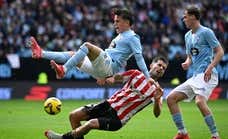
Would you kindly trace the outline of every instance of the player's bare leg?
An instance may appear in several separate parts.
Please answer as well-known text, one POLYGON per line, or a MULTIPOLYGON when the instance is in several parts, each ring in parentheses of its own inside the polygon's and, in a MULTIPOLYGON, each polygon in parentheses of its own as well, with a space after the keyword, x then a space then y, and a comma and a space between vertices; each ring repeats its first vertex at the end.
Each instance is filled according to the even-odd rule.
POLYGON ((171 114, 180 113, 180 109, 178 103, 179 102, 187 98, 187 97, 186 95, 182 93, 174 92, 175 93, 170 93, 170 94, 167 98, 167 103, 171 114))
MULTIPOLYGON (((51 130, 49 130, 45 132, 45 136, 49 139, 59 139, 68 138, 83 139, 83 136, 88 133, 91 129, 99 129, 99 124, 98 119, 92 119, 88 121, 85 124, 80 126, 69 132, 65 134, 60 134, 55 132, 51 130)), ((75 125, 73 123, 73 126, 77 126, 81 124, 77 123, 79 124, 75 125)))
POLYGON ((195 99, 195 103, 196 103, 201 113, 204 118, 205 122, 207 125, 211 133, 212 137, 212 139, 219 139, 219 133, 218 133, 214 118, 213 117, 212 113, 210 109, 207 104, 207 101, 205 97, 200 95, 197 95, 195 99))
POLYGON ((81 127, 81 123, 79 122, 87 120, 89 118, 85 111, 83 109, 85 108, 83 107, 76 109, 71 112, 70 113, 69 118, 71 125, 71 126, 73 130, 79 127, 80 125, 81 127))
POLYGON ((85 135, 92 129, 99 129, 99 124, 98 119, 92 119, 88 121, 83 125, 75 129, 71 132, 73 137, 76 138, 81 137, 85 135))
POLYGON ((187 98, 188 97, 184 94, 179 92, 172 92, 167 98, 167 102, 171 115, 172 113, 172 118, 178 130, 178 132, 173 139, 188 139, 190 138, 184 125, 180 111, 180 109, 178 103, 179 102, 187 98))

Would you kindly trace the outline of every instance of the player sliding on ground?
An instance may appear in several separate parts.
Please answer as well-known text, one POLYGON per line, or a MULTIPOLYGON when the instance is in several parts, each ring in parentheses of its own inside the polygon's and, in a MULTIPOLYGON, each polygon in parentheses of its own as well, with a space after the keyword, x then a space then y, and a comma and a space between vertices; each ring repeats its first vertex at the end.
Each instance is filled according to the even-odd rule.
MULTIPOLYGON (((114 131, 119 130, 123 126, 138 112, 144 108, 154 100, 154 107, 153 111, 155 116, 158 117, 161 111, 161 105, 162 101, 161 96, 163 95, 163 91, 157 82, 152 83, 147 80, 144 74, 137 70, 130 70, 121 74, 117 74, 112 77, 106 79, 106 83, 112 84, 118 82, 126 82, 122 89, 115 92, 110 98, 95 105, 89 105, 73 110, 70 114, 70 121, 72 129, 70 132, 64 134, 60 134, 50 130, 46 131, 45 134, 48 139, 83 139, 85 134, 86 134, 92 129, 97 129, 101 130, 114 131), (85 124, 81 125, 81 121, 87 121, 85 124)), ((160 57, 155 57, 150 66, 150 76, 156 81, 162 76, 167 68, 168 62, 166 58, 160 57)))
POLYGON ((118 35, 111 42, 108 49, 103 50, 97 46, 87 42, 80 46, 80 49, 76 52, 71 51, 69 52, 51 52, 42 50, 36 41, 34 37, 31 37, 27 43, 27 44, 32 50, 32 57, 36 59, 42 58, 51 60, 51 65, 55 70, 57 79, 60 79, 64 77, 67 72, 71 69, 76 66, 82 71, 88 73, 100 81, 104 83, 105 78, 113 75, 121 71, 126 65, 127 60, 134 54, 137 64, 139 68, 143 73, 148 80, 150 78, 149 73, 142 54, 142 48, 139 36, 130 28, 133 23, 133 19, 132 15, 128 10, 122 9, 116 9, 114 12, 114 27, 118 35), (66 63, 63 65, 59 65, 55 63, 66 63))

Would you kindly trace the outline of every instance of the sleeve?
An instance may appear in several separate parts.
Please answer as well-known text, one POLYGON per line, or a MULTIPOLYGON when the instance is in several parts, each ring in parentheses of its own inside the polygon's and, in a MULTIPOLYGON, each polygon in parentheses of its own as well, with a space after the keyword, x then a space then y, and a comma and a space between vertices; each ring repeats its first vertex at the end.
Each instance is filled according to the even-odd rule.
POLYGON ((186 33, 185 36, 185 41, 186 53, 188 56, 190 54, 190 50, 188 40, 187 39, 188 33, 186 33))
POLYGON ((137 65, 139 68, 143 73, 148 80, 150 77, 145 61, 142 55, 142 48, 140 40, 138 35, 135 35, 131 37, 129 43, 132 50, 134 54, 136 62, 137 62, 137 65))
POLYGON ((205 34, 205 37, 207 41, 208 42, 210 47, 213 48, 214 48, 220 45, 220 44, 216 37, 214 33, 211 29, 208 29, 205 34))
POLYGON ((143 73, 148 80, 150 77, 149 71, 148 70, 144 59, 141 53, 136 53, 135 56, 136 61, 139 68, 143 73))
POLYGON ((127 82, 131 77, 132 79, 133 74, 137 71, 135 70, 129 70, 127 71, 126 71, 120 74, 123 78, 123 82, 127 82))
POLYGON ((142 53, 142 48, 141 43, 139 37, 140 36, 135 35, 131 37, 130 36, 128 43, 129 41, 129 45, 134 54, 141 53, 142 53))

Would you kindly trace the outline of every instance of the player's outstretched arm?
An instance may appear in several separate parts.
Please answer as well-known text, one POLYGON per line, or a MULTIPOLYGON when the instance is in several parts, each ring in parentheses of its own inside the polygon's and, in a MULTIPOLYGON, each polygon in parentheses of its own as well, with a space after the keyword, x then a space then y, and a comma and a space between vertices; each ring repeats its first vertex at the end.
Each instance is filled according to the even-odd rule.
POLYGON ((155 93, 154 96, 154 107, 153 112, 156 118, 157 117, 161 114, 162 105, 162 101, 163 89, 159 86, 158 85, 155 93))
POLYGON ((141 53, 136 53, 135 56, 135 58, 137 65, 139 68, 143 73, 148 80, 150 77, 149 71, 148 70, 144 59, 141 53))
POLYGON ((97 78, 96 81, 97 79, 96 83, 99 85, 105 85, 105 83, 106 79, 104 78, 97 78))
POLYGON ((123 83, 123 76, 121 74, 117 74, 113 76, 112 77, 106 78, 106 83, 110 85, 114 84, 115 83, 123 83))

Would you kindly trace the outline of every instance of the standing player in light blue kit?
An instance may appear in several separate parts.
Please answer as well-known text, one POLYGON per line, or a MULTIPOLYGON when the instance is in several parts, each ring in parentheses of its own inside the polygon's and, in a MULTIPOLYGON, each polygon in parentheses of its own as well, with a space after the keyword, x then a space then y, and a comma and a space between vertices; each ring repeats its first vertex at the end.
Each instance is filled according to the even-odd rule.
POLYGON ((98 83, 103 84, 105 78, 111 76, 116 73, 120 72, 121 69, 125 66, 128 59, 133 55, 134 55, 138 66, 140 69, 148 79, 150 78, 149 73, 142 54, 142 48, 139 36, 130 28, 133 23, 133 19, 132 15, 128 10, 124 9, 116 9, 114 12, 114 26, 118 35, 117 37, 113 39, 108 49, 104 51, 100 48, 88 42, 84 43, 77 52, 50 52, 42 50, 33 37, 31 37, 28 43, 32 50, 32 57, 37 59, 40 58, 51 59, 51 66, 55 69, 57 78, 60 79, 64 77, 65 73, 71 69, 76 65, 80 70, 88 73, 98 80, 98 83), (59 65, 54 62, 62 63, 66 63, 63 65, 59 65))
POLYGON ((184 125, 178 104, 181 101, 185 99, 193 99, 195 96, 195 102, 204 118, 205 122, 210 130, 211 134, 211 139, 220 139, 214 119, 211 111, 207 104, 207 101, 212 91, 218 83, 218 75, 215 67, 222 57, 224 53, 223 49, 221 46, 212 30, 208 28, 201 25, 199 19, 200 21, 200 10, 195 6, 189 6, 185 11, 183 20, 186 26, 186 27, 190 29, 185 35, 186 49, 187 57, 186 61, 182 64, 183 69, 187 69, 191 66, 194 72, 192 77, 190 78, 182 84, 178 86, 168 95, 167 99, 167 103, 170 111, 172 115, 172 118, 175 124, 178 129, 178 134, 173 139, 188 139, 190 138, 184 125))

